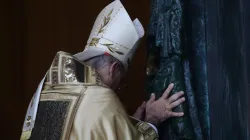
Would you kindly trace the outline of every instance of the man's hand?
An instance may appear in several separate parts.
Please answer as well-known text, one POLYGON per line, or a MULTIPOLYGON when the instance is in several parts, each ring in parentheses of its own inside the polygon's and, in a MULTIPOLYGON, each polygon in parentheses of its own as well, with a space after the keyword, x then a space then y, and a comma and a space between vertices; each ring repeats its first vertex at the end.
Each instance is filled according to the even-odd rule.
POLYGON ((133 117, 135 118, 143 121, 145 117, 145 116, 146 102, 144 101, 134 114, 133 117))
POLYGON ((169 94, 173 88, 174 86, 173 82, 172 84, 170 84, 162 96, 162 97, 155 101, 155 94, 151 94, 151 98, 150 99, 146 104, 146 110, 145 121, 150 123, 156 126, 156 127, 162 122, 167 119, 171 117, 180 117, 184 115, 184 113, 182 112, 172 112, 172 109, 176 107, 186 100, 185 99, 183 96, 182 98, 180 97, 184 95, 184 92, 182 91, 174 94, 170 97, 168 99, 169 94))

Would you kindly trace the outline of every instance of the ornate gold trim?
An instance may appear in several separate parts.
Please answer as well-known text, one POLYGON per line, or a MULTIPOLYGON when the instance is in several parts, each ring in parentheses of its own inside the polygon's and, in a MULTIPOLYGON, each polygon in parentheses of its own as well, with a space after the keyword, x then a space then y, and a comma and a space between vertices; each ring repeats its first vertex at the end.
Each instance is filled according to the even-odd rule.
MULTIPOLYGON (((60 93, 59 91, 57 92, 56 92, 48 94, 41 94, 41 97, 40 102, 47 101, 68 101, 70 102, 70 106, 69 104, 67 111, 66 115, 67 114, 62 127, 62 131, 61 140, 68 139, 71 132, 69 128, 71 128, 74 118, 74 113, 77 106, 81 97, 81 95, 79 94, 70 94, 60 93)), ((83 88, 82 86, 81 88, 83 88)))
POLYGON ((87 89, 87 87, 83 87, 80 93, 80 97, 78 99, 72 112, 68 123, 68 127, 66 128, 66 132, 70 132, 66 134, 65 135, 65 139, 69 139, 70 138, 70 134, 73 126, 73 124, 75 117, 76 114, 82 100, 84 96, 84 93, 87 89))
POLYGON ((129 116, 130 120, 132 123, 137 129, 137 130, 141 132, 144 137, 145 140, 158 140, 158 135, 156 131, 147 123, 136 119, 130 116, 130 118, 129 116))

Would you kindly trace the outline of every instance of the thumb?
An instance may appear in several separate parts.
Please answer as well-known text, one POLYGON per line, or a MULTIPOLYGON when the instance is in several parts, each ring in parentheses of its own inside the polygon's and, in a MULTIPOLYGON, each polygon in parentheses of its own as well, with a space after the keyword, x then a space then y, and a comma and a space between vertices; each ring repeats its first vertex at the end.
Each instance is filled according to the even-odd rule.
POLYGON ((146 107, 146 102, 145 101, 141 104, 140 108, 145 109, 146 107))
POLYGON ((156 98, 154 93, 152 93, 148 102, 152 102, 155 101, 155 97, 156 98))
POLYGON ((146 107, 146 105, 145 100, 139 107, 137 110, 138 114, 139 113, 145 112, 144 111, 146 107))

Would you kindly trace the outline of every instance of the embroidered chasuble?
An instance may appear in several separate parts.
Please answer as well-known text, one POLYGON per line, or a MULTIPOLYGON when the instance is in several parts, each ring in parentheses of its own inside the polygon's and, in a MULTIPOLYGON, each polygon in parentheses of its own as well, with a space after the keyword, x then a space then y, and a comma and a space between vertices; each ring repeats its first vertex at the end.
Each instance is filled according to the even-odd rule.
MULTIPOLYGON (((23 126, 30 129, 23 129, 21 139, 24 140, 28 139, 31 140, 78 140, 142 140, 154 140, 159 138, 155 130, 147 123, 128 117, 121 103, 115 93, 109 88, 102 83, 94 69, 82 63, 71 55, 64 52, 58 52, 54 59, 52 64, 45 77, 41 91, 36 117, 34 122, 31 121, 32 116, 27 116, 23 126), (34 123, 34 127, 29 127, 33 123, 34 123)), ((34 99, 30 102, 32 103, 34 99)))

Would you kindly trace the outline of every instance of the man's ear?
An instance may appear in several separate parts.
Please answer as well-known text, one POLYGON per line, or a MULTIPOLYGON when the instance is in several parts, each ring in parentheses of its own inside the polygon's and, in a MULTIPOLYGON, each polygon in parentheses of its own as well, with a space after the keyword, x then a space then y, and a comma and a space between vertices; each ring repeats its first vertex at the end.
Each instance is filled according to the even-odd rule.
POLYGON ((120 70, 118 70, 119 68, 119 64, 116 60, 115 63, 114 61, 110 67, 109 72, 109 73, 112 78, 116 75, 114 74, 120 70))

